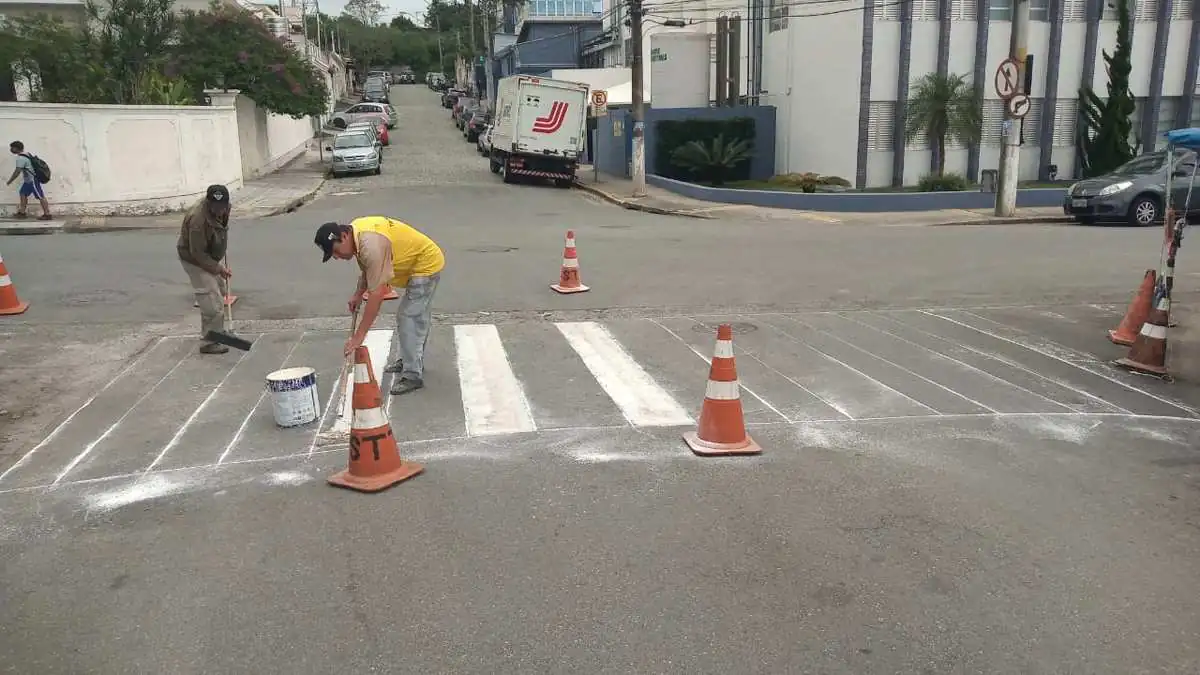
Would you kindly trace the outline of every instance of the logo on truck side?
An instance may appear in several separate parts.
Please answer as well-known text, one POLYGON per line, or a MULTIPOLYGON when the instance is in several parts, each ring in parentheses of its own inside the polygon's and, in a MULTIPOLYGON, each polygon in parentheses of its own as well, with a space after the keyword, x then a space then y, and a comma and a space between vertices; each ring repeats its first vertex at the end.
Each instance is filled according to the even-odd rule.
POLYGON ((557 101, 552 104, 550 113, 546 116, 537 117, 534 121, 532 128, 532 132, 549 134, 557 132, 562 126, 564 122, 568 108, 568 102, 557 101))

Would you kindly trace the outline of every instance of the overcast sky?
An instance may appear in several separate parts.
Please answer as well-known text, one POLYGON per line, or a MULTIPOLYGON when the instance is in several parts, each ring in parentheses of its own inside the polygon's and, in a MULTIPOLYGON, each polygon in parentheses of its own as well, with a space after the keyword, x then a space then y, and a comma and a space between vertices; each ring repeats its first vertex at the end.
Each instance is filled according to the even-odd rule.
MULTIPOLYGON (((389 21, 400 12, 409 12, 409 18, 420 24, 423 19, 423 15, 427 6, 427 0, 383 0, 385 9, 381 21, 385 23, 389 21), (411 16, 415 14, 422 18, 411 16)), ((336 16, 340 14, 345 5, 345 0, 318 0, 323 13, 336 16)))

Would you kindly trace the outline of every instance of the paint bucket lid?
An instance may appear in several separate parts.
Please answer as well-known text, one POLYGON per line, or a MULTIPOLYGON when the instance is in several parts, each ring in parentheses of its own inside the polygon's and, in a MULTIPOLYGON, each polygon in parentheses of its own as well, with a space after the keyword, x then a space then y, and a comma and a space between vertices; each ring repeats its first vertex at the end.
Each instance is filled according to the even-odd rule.
POLYGON ((269 381, 285 381, 301 379, 311 375, 315 373, 315 369, 308 367, 295 367, 275 371, 269 374, 266 379, 269 381))

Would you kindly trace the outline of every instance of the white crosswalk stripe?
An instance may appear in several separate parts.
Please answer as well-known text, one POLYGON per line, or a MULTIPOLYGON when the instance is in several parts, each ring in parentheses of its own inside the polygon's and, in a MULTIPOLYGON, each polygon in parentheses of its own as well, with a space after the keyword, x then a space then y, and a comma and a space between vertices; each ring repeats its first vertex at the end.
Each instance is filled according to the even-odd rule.
MULTIPOLYGON (((1168 397, 1141 389, 1142 384, 1044 339, 969 311, 822 313, 723 318, 742 328, 734 337, 746 424, 863 423, 882 420, 1020 415, 1137 415, 1196 418, 1200 413, 1168 397)), ((259 336, 252 351, 223 361, 196 356, 194 341, 180 336, 160 340, 0 473, 0 492, 160 471, 251 462, 282 456, 307 457, 328 433, 348 431, 353 418, 345 381, 338 383, 345 333, 330 331, 283 331, 259 336), (318 422, 286 429, 274 425, 270 395, 262 390, 265 375, 278 369, 306 366, 316 369, 322 408, 318 422)), ((708 383, 708 362, 715 344, 715 322, 690 317, 605 321, 435 325, 426 354, 424 390, 385 398, 385 413, 400 443, 479 438, 573 430, 695 426, 708 383)), ((395 376, 382 372, 393 355, 394 330, 376 329, 365 340, 377 381, 386 393, 395 376)))

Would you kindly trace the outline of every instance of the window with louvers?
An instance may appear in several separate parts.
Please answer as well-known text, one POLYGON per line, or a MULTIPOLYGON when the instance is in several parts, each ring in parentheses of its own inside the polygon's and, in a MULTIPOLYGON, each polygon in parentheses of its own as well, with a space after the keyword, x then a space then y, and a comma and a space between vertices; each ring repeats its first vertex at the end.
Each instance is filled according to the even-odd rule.
POLYGON ((1078 119, 1079 103, 1077 99, 1058 99, 1054 117, 1052 143, 1052 147, 1073 147, 1075 143, 1075 137, 1078 119))
POLYGON ((986 99, 983 104, 981 146, 998 146, 1002 144, 1003 138, 1004 101, 996 99, 986 99))
POLYGON ((868 116, 867 147, 869 151, 893 151, 895 109, 897 104, 893 101, 873 101, 869 103, 868 116))
POLYGON ((1085 22, 1087 14, 1087 4, 1086 0, 1065 0, 1063 8, 1063 18, 1064 22, 1074 23, 1085 22))
POLYGON ((977 17, 977 3, 973 0, 952 0, 951 7, 951 21, 974 21, 977 17))

